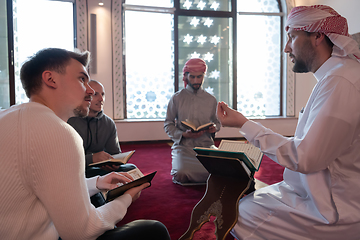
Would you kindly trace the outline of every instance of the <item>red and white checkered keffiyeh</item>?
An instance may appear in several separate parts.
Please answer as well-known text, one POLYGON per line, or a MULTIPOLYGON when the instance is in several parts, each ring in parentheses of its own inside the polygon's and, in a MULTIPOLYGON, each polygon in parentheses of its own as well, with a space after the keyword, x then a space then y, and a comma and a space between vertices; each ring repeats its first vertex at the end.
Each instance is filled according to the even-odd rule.
POLYGON ((207 69, 207 66, 204 60, 199 58, 193 58, 189 60, 185 63, 185 65, 183 69, 183 78, 185 89, 187 84, 185 73, 190 72, 201 72, 206 73, 207 69))
POLYGON ((333 55, 343 56, 352 55, 360 62, 360 51, 358 43, 349 35, 348 30, 347 20, 330 7, 325 5, 314 5, 312 6, 301 6, 293 8, 289 14, 285 28, 286 32, 290 28, 291 28, 297 31, 316 32, 320 32, 325 34, 332 41, 334 45, 333 50, 333 55))

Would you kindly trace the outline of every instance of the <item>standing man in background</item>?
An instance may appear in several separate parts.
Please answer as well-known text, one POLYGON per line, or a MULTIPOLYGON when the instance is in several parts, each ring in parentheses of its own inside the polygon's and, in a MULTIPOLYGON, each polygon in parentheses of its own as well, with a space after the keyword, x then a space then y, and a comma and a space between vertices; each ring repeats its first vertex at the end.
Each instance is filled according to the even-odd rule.
POLYGON ((183 69, 183 79, 185 88, 175 93, 170 100, 168 104, 167 113, 164 125, 165 131, 174 143, 172 147, 172 168, 171 173, 174 183, 182 184, 193 183, 205 183, 209 175, 207 171, 196 157, 196 152, 192 149, 195 147, 210 147, 214 146, 214 140, 215 132, 220 131, 220 125, 216 115, 216 107, 217 101, 215 97, 202 89, 202 86, 207 68, 205 61, 198 58, 194 58, 187 61, 183 69), (214 123, 209 129, 198 132, 193 132, 180 124, 184 120, 189 120, 198 126, 211 122, 214 123))
POLYGON ((87 177, 92 177, 98 175, 104 175, 112 171, 125 172, 135 168, 136 166, 132 164, 124 164, 119 166, 113 165, 114 166, 94 167, 88 166, 89 164, 111 159, 112 155, 120 153, 121 151, 116 128, 115 122, 103 112, 103 107, 105 100, 105 91, 103 85, 99 82, 95 80, 90 80, 89 85, 95 92, 92 98, 88 116, 83 118, 81 117, 73 117, 68 120, 68 122, 79 134, 82 138, 85 152, 86 168, 85 172, 87 177))
POLYGON ((240 128, 241 134, 250 142, 261 149, 272 160, 285 167, 282 182, 257 190, 240 200, 238 221, 231 233, 238 239, 319 239, 336 240, 340 239, 357 240, 360 236, 360 106, 360 51, 357 43, 350 37, 346 19, 330 7, 322 5, 294 7, 288 17, 286 28, 288 40, 284 50, 288 54, 294 64, 293 71, 298 73, 312 72, 317 80, 316 84, 305 108, 300 114, 294 137, 287 138, 276 133, 258 123, 249 120, 239 112, 229 108, 225 103, 219 103, 217 115, 223 126, 240 128))

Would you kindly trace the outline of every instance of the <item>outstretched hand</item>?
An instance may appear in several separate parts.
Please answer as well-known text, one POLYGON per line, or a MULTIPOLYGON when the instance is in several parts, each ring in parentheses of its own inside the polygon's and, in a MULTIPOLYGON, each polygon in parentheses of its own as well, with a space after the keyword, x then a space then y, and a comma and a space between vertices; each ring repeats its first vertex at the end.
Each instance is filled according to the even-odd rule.
POLYGON ((224 102, 219 102, 217 106, 217 117, 221 124, 225 127, 232 127, 241 128, 245 122, 249 120, 239 112, 231 108, 224 102))

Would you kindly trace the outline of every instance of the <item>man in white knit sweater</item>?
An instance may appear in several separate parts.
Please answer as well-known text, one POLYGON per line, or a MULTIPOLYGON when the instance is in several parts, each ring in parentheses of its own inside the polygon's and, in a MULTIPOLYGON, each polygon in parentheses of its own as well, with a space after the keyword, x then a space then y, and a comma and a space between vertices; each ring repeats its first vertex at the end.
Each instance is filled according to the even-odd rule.
POLYGON ((111 173, 105 176, 86 179, 84 174, 85 166, 82 139, 72 127, 66 123, 71 116, 87 116, 88 108, 81 107, 85 99, 89 104, 94 90, 88 86, 89 76, 86 69, 89 61, 89 52, 77 53, 60 49, 44 49, 32 57, 21 67, 21 80, 26 93, 30 99, 29 103, 21 104, 0 112, 0 188, 2 193, 0 197, 0 239, 47 239, 94 239, 170 239, 166 227, 160 222, 148 220, 139 220, 114 229, 115 224, 122 219, 131 203, 138 198, 142 189, 148 186, 148 183, 129 190, 123 195, 96 209, 90 202, 89 196, 101 191, 115 188, 117 183, 131 181, 131 177, 126 173, 111 173))

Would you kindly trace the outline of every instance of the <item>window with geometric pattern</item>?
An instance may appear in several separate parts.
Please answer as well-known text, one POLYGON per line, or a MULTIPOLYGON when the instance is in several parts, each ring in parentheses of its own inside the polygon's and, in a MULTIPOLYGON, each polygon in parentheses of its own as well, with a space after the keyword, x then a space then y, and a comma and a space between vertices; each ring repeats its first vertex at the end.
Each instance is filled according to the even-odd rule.
POLYGON ((182 75, 182 68, 187 60, 194 57, 200 57, 206 61, 208 68, 203 87, 208 92, 214 95, 218 101, 225 101, 232 107, 237 109, 249 117, 281 116, 281 105, 282 73, 284 64, 282 62, 282 23, 284 15, 280 1, 272 0, 162 0, 155 1, 139 0, 126 0, 123 6, 124 12, 124 40, 126 95, 126 119, 160 119, 165 118, 168 100, 175 92, 183 88, 182 75))

